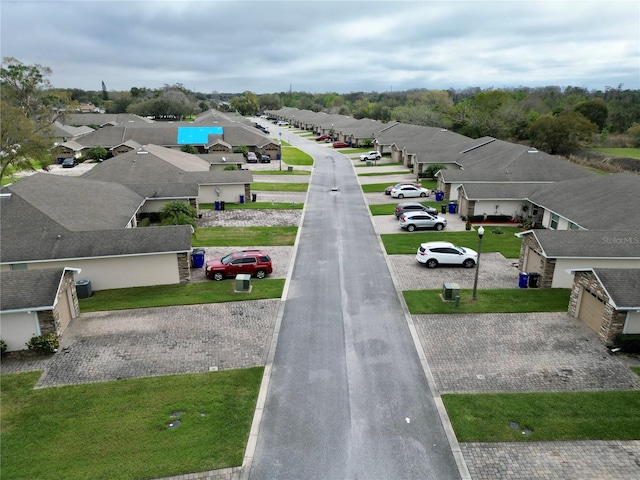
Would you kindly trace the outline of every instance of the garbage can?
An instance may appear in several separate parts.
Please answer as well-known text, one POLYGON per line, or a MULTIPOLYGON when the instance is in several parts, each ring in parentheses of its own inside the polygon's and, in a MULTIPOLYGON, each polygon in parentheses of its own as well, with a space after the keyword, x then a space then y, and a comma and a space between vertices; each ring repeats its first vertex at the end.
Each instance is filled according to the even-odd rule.
POLYGON ((191 257, 192 267, 197 268, 201 268, 204 266, 205 252, 204 248, 194 248, 191 254, 191 257))
POLYGON ((256 193, 252 193, 252 202, 256 202, 257 200, 257 195, 256 193))
POLYGON ((442 191, 437 190, 435 193, 436 199, 436 201, 442 201, 444 197, 444 192, 442 191))
POLYGON ((216 211, 220 210, 220 201, 217 201, 216 199, 215 204, 215 209, 216 211))
POLYGON ((225 210, 225 201, 220 201, 220 210, 225 210))
POLYGON ((527 288, 528 282, 528 278, 529 274, 524 272, 521 272, 519 275, 519 288, 527 288))
POLYGON ((245 202, 245 195, 242 195, 242 193, 239 197, 240 204, 244 204, 245 202))
POLYGON ((447 212, 447 205, 445 204, 441 204, 441 212, 442 214, 446 214, 447 212))
POLYGON ((91 282, 88 280, 79 280, 75 282, 76 284, 76 290, 78 298, 82 299, 91 297, 92 293, 91 282))
POLYGON ((450 202, 448 205, 449 209, 449 213, 451 214, 455 214, 457 209, 457 203, 453 202, 450 202))
POLYGON ((538 288, 539 284, 539 282, 540 274, 536 272, 529 272, 528 275, 529 276, 528 281, 528 287, 531 288, 538 288))

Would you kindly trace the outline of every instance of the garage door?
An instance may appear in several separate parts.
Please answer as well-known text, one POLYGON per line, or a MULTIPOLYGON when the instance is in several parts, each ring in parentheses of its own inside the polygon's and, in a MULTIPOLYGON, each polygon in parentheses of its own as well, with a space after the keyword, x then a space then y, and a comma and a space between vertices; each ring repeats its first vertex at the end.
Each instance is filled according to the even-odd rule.
POLYGON ((72 302, 71 296, 71 292, 68 288, 61 296, 60 300, 58 304, 57 308, 59 315, 58 319, 59 323, 58 327, 59 329, 58 333, 61 335, 64 331, 70 322, 73 317, 71 309, 70 302, 72 302))
POLYGON ((531 248, 528 248, 526 258, 524 272, 534 272, 541 273, 542 269, 543 261, 543 257, 531 248))
POLYGON ((579 318, 585 322, 589 327, 598 333, 600 332, 600 328, 602 324, 605 308, 605 304, 603 299, 597 297, 587 290, 583 288, 579 310, 579 318))

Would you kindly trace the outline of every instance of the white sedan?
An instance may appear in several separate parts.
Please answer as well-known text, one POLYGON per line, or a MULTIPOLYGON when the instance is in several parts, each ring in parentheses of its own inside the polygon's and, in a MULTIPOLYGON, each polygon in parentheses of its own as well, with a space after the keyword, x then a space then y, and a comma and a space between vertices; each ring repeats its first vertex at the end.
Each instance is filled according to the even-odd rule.
POLYGON ((390 193, 393 198, 428 197, 430 194, 430 190, 425 188, 417 187, 414 185, 401 185, 392 189, 390 193))

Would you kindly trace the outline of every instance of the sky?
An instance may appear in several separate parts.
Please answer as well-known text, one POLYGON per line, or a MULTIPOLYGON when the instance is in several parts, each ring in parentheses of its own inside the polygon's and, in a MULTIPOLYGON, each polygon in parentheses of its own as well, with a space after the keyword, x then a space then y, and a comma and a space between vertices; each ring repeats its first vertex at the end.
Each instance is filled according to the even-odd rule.
POLYGON ((37 64, 51 68, 50 82, 54 87, 101 91, 103 81, 108 91, 128 91, 133 87, 154 89, 177 83, 194 92, 240 93, 248 90, 258 94, 292 91, 315 93, 385 92, 418 89, 438 90, 475 88, 490 89, 553 86, 603 90, 607 88, 640 89, 640 0, 541 0, 397 1, 389 0, 297 1, 139 0, 0 0, 0 50, 3 57, 13 57, 27 65, 37 64))

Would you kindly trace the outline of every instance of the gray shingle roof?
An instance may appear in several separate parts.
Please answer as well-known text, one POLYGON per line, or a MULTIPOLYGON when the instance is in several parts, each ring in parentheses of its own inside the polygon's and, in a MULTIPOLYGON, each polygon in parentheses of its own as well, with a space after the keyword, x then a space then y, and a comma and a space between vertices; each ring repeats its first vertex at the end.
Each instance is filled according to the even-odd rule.
POLYGON ((635 309, 640 308, 640 269, 599 269, 594 269, 595 274, 609 295, 615 306, 621 309, 635 309))
POLYGON ((640 230, 630 231, 621 231, 571 230, 553 230, 538 229, 523 233, 525 235, 534 235, 543 250, 544 254, 549 258, 619 258, 640 259, 640 230))
POLYGON ((0 273, 0 290, 2 294, 0 297, 0 311, 44 308, 53 306, 64 273, 64 269, 47 269, 12 271, 8 271, 0 273))

